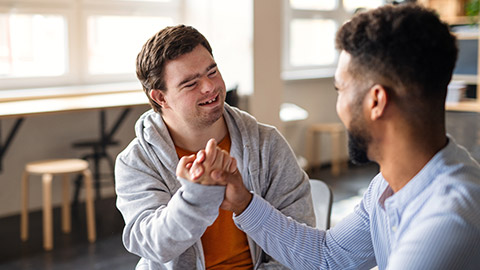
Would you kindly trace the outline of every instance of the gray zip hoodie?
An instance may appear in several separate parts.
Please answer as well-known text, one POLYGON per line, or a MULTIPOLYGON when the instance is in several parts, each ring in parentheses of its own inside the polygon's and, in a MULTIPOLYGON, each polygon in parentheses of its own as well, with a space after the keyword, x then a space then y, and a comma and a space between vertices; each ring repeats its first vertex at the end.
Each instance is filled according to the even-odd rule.
MULTIPOLYGON (((136 269, 205 269, 203 250, 200 239, 207 227, 217 219, 219 207, 224 197, 225 188, 221 186, 205 186, 176 178, 175 171, 179 160, 172 140, 160 114, 150 110, 143 114, 135 125, 136 137, 122 153, 117 157, 115 169, 117 201, 117 205, 126 223, 123 234, 123 243, 128 251, 141 257, 136 269)), ((254 117, 225 103, 224 115, 232 142, 230 153, 237 161, 237 165, 247 189, 263 197, 283 213, 298 221, 314 226, 315 219, 307 174, 298 166, 293 152, 283 137, 274 127, 258 123, 254 117)), ((249 237, 248 241, 255 269, 287 269, 268 256, 249 237)))

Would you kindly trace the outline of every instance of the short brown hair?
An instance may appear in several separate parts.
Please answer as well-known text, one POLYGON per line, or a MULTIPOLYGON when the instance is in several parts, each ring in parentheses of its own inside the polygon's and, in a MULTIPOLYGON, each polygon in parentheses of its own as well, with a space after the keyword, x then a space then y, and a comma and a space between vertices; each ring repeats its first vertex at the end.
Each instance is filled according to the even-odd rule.
POLYGON ((137 57, 136 66, 136 71, 137 77, 140 81, 152 107, 157 112, 161 112, 161 107, 155 101, 150 98, 150 90, 156 90, 167 91, 164 79, 164 67, 166 62, 177 58, 182 55, 190 52, 200 44, 207 49, 213 57, 212 50, 209 43, 203 35, 194 28, 190 26, 180 25, 165 28, 161 30, 148 40, 143 46, 137 57))

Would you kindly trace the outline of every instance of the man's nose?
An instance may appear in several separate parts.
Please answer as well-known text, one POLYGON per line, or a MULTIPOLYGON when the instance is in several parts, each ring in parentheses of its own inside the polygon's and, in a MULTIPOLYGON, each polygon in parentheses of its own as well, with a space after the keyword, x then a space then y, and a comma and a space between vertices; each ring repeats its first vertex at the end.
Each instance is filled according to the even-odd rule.
POLYGON ((208 93, 214 90, 215 89, 215 85, 213 81, 209 78, 208 77, 204 77, 202 80, 202 84, 201 91, 204 93, 208 93))

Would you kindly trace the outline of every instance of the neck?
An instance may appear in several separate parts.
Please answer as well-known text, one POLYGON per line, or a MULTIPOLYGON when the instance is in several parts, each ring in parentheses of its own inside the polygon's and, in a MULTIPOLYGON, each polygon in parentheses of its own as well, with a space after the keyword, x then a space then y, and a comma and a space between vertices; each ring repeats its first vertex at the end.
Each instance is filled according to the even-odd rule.
POLYGON ((419 131, 408 131, 408 129, 393 129, 385 132, 385 136, 378 146, 379 157, 377 161, 380 166, 380 171, 394 192, 398 191, 406 185, 431 159, 438 152, 446 145, 447 141, 444 127, 438 127, 437 129, 426 131, 425 130, 419 131))
POLYGON ((213 124, 207 127, 202 128, 189 126, 184 126, 170 125, 165 121, 169 131, 171 137, 175 145, 181 148, 192 152, 196 152, 200 150, 205 148, 207 143, 209 139, 214 138, 218 143, 226 136, 227 132, 227 127, 223 116, 213 124))

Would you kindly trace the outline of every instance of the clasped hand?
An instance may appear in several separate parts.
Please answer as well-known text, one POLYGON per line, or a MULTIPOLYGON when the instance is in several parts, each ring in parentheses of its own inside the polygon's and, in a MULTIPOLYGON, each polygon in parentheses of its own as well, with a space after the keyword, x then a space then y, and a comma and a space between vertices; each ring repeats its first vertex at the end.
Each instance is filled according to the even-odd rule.
POLYGON ((252 194, 246 189, 243 183, 242 177, 237 168, 237 164, 235 158, 231 157, 229 153, 219 148, 216 143, 215 139, 210 139, 207 143, 205 150, 200 150, 196 155, 185 156, 181 158, 177 167, 176 172, 177 176, 188 180, 192 182, 204 185, 222 185, 226 186, 225 197, 220 207, 223 209, 231 211, 238 215, 247 207, 252 198, 252 194))

